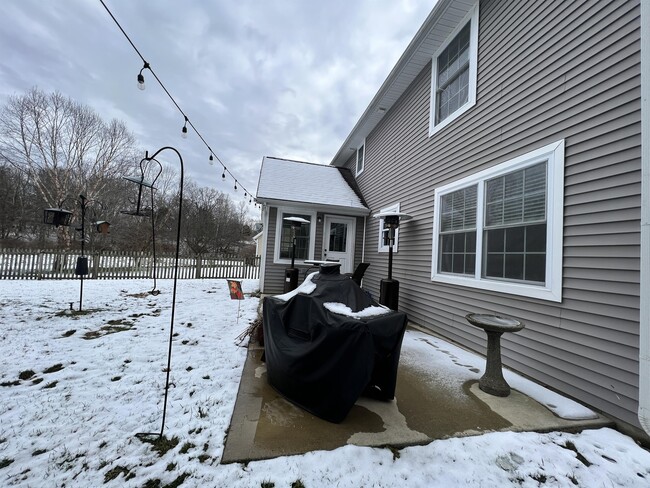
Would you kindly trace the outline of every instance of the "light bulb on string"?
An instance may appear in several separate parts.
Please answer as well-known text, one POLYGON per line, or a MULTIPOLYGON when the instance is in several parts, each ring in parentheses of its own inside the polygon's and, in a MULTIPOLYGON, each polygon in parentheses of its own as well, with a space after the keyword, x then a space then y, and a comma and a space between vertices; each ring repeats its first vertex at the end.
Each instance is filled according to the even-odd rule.
POLYGON ((182 138, 186 139, 188 135, 187 125, 188 119, 186 115, 185 117, 185 121, 184 125, 182 129, 181 136, 182 138))
POLYGON ((237 185, 237 180, 235 180, 234 189, 236 192, 238 188, 237 185))
POLYGON ((225 167, 224 167, 222 175, 222 180, 225 180, 226 176, 225 172, 227 168, 225 167))
POLYGON ((211 153, 209 157, 209 161, 210 165, 214 165, 214 159, 212 153, 211 153))
POLYGON ((149 63, 145 62, 143 67, 140 71, 137 77, 137 85, 138 89, 143 90, 145 89, 145 79, 142 73, 144 69, 149 69, 149 63))

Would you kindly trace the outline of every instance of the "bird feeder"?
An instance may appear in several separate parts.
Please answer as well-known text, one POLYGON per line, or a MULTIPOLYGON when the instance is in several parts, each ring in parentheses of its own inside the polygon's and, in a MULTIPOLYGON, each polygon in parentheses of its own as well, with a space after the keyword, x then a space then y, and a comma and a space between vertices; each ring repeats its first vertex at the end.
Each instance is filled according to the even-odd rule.
POLYGON ((48 208, 44 210, 44 223, 49 225, 53 225, 56 227, 61 226, 69 226, 73 215, 73 212, 66 210, 62 208, 48 208))

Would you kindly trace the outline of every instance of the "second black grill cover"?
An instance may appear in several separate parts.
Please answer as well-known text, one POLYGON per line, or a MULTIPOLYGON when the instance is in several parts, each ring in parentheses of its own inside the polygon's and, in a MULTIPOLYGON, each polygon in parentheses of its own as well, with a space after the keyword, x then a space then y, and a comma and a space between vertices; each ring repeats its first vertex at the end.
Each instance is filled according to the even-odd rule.
POLYGON ((311 278, 315 288, 310 294, 299 293, 286 301, 273 297, 264 298, 263 317, 264 341, 268 380, 275 389, 289 400, 320 418, 337 423, 342 421, 365 389, 372 391, 374 396, 387 400, 394 397, 400 350, 407 320, 406 313, 393 311, 365 318, 357 318, 329 311, 323 304, 330 302, 342 303, 355 312, 380 305, 373 300, 348 276, 338 274, 336 269, 327 273, 322 270, 311 278))

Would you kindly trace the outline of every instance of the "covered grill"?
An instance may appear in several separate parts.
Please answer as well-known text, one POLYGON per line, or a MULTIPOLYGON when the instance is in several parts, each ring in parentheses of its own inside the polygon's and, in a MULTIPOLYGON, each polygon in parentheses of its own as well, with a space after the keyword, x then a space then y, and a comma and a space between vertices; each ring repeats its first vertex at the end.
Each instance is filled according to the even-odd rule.
POLYGON ((289 294, 264 298, 263 319, 265 353, 269 383, 281 394, 290 401, 319 417, 332 422, 341 422, 364 391, 376 398, 390 400, 394 397, 400 349, 407 320, 406 314, 380 306, 348 276, 339 274, 339 265, 328 266, 322 265, 319 273, 311 274, 299 288, 289 294))

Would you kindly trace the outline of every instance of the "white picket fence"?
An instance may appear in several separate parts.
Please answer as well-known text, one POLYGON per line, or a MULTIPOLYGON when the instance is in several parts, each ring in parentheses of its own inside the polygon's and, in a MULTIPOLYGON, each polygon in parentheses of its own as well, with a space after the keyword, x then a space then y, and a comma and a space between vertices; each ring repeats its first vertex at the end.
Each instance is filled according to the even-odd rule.
MULTIPOLYGON (((70 252, 46 250, 0 249, 0 279, 74 279, 78 253, 70 252)), ((178 279, 227 278, 258 279, 260 270, 260 256, 244 258, 231 255, 215 256, 198 255, 191 257, 179 257, 178 279)), ((106 251, 99 253, 88 253, 88 274, 85 279, 123 279, 154 278, 154 262, 152 253, 132 252, 106 251)), ((174 278, 175 254, 156 254, 156 279, 174 278)))

